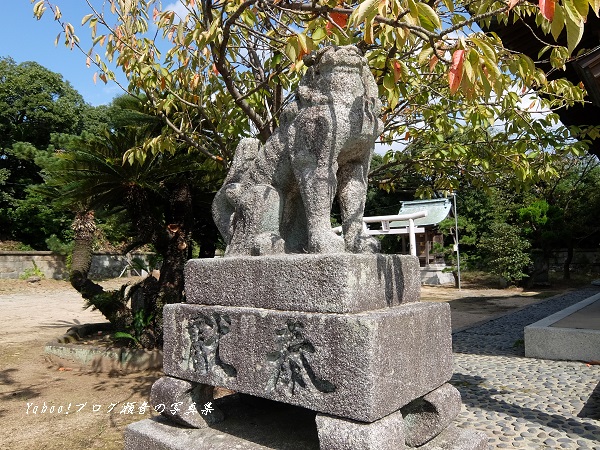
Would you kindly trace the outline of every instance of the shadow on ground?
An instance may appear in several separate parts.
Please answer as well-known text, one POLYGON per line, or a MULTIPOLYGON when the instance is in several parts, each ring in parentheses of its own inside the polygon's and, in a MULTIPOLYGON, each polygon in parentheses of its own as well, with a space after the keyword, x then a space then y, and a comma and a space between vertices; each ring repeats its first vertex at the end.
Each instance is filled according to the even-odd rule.
MULTIPOLYGON (((460 391, 464 404, 470 408, 478 408, 488 411, 493 411, 500 414, 508 415, 517 419, 523 419, 529 422, 534 422, 540 425, 555 429, 563 433, 575 435, 587 439, 596 440, 600 433, 600 426, 594 425, 580 421, 575 418, 569 418, 562 414, 550 414, 546 412, 509 402, 496 398, 510 393, 505 391, 494 388, 487 389, 481 385, 487 382, 485 378, 456 372, 450 382, 460 391)), ((597 407, 597 397, 594 403, 597 407)), ((594 392, 597 393, 598 387, 594 392)))

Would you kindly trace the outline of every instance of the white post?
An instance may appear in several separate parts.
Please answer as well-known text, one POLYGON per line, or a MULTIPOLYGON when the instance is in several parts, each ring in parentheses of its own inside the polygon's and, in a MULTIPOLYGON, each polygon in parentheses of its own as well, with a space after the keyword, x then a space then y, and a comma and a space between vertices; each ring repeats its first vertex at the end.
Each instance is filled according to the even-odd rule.
POLYGON ((410 218, 409 221, 409 242, 410 254, 417 257, 416 242, 414 226, 414 219, 410 218))
POLYGON ((459 241, 458 226, 458 219, 456 201, 456 192, 453 192, 453 197, 455 221, 455 236, 457 260, 457 267, 458 285, 458 289, 461 290, 461 286, 460 263, 459 241))
POLYGON ((424 234, 425 240, 425 266, 428 267, 429 267, 430 258, 429 237, 427 230, 426 230, 424 234))

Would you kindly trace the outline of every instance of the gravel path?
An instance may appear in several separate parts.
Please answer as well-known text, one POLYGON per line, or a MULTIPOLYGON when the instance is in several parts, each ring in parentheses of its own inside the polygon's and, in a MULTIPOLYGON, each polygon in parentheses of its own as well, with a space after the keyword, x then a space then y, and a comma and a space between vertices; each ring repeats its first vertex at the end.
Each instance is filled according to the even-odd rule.
POLYGON ((451 382, 461 391, 464 407, 456 423, 466 428, 481 430, 489 436, 490 448, 545 449, 589 449, 600 450, 600 366, 576 362, 556 361, 525 358, 523 345, 524 327, 595 294, 599 292, 599 288, 590 288, 557 296, 473 328, 458 332, 453 335, 454 351, 454 375, 451 382))

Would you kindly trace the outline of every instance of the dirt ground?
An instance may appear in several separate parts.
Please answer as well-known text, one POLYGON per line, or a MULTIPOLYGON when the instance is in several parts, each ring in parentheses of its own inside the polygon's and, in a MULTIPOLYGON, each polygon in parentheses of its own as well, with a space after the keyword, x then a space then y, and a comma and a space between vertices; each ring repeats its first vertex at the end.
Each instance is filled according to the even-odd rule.
POLYGON ((453 287, 443 286, 422 286, 421 293, 421 301, 449 302, 451 310, 453 332, 462 330, 536 303, 566 290, 562 289, 524 290, 520 288, 494 289, 485 289, 474 287, 469 287, 459 290, 453 287))
MULTIPOLYGON (((123 449, 123 429, 129 423, 150 417, 154 412, 143 406, 148 400, 151 384, 161 375, 159 371, 131 374, 86 372, 74 367, 54 365, 44 353, 44 343, 63 334, 70 327, 77 324, 104 321, 100 313, 82 309, 82 298, 67 282, 47 280, 31 283, 21 280, 0 280, 0 391, 0 417, 3 425, 0 429, 0 441, 2 449, 123 449)), ((443 287, 423 287, 422 301, 449 301, 452 309, 453 330, 458 330, 539 301, 557 292, 524 292, 519 289, 496 290, 488 289, 458 289, 443 287)), ((116 288, 122 283, 123 279, 102 283, 107 287, 116 288)))
MULTIPOLYGON (((0 280, 0 393, 0 416, 4 425, 0 428, 0 446, 5 449, 123 449, 123 429, 129 423, 150 417, 150 410, 141 415, 139 407, 148 399, 151 385, 160 375, 158 371, 124 375, 117 373, 87 373, 73 367, 53 365, 44 353, 44 343, 62 335, 72 325, 105 321, 100 313, 82 309, 82 298, 67 282, 47 280, 31 284, 21 280, 0 280), (135 402, 133 410, 125 407, 129 402, 135 402)), ((121 283, 109 282, 115 287, 121 283)))

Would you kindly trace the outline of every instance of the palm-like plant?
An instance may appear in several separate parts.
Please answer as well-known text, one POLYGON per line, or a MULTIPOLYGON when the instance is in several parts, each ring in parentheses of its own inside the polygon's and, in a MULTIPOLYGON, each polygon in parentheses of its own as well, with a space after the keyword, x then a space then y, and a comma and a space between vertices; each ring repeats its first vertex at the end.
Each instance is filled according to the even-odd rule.
POLYGON ((162 334, 162 305, 180 301, 183 294, 183 266, 189 257, 193 235, 207 225, 206 216, 210 217, 210 198, 224 177, 224 169, 211 160, 202 159, 183 148, 177 148, 172 151, 146 151, 146 158, 126 158, 133 152, 140 150, 161 131, 155 122, 139 114, 137 125, 128 124, 112 130, 105 130, 103 135, 61 136, 54 140, 60 149, 44 169, 45 184, 41 189, 58 205, 76 212, 74 225, 75 239, 70 280, 72 284, 90 304, 100 310, 115 327, 117 331, 125 331, 132 325, 134 316, 141 314, 154 318, 140 341, 144 347, 153 347, 162 334), (130 310, 122 295, 107 295, 101 287, 87 278, 91 259, 91 237, 95 228, 93 211, 126 212, 130 223, 132 241, 125 252, 150 243, 163 261, 159 280, 149 277, 133 291, 138 300, 132 303, 134 310, 130 310), (203 201, 207 207, 195 211, 194 206, 203 201))

